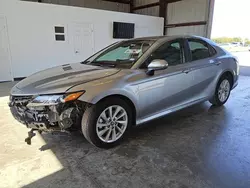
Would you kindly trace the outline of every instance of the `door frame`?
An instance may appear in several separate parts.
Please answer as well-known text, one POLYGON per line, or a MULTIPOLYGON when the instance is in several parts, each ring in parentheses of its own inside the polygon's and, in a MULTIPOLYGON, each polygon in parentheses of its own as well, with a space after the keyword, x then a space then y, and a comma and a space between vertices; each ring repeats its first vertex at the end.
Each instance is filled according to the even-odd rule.
POLYGON ((94 24, 91 22, 82 22, 76 21, 78 22, 72 22, 68 25, 68 29, 70 33, 69 34, 72 41, 73 48, 74 46, 74 39, 73 41, 74 34, 72 29, 74 28, 73 26, 77 24, 86 24, 90 25, 90 28, 92 32, 92 36, 91 39, 93 44, 91 45, 93 46, 92 53, 93 55, 95 52, 95 39, 94 34, 95 36, 94 24))
MULTIPOLYGON (((201 38, 189 37, 188 36, 185 40, 185 43, 188 49, 189 57, 188 55, 189 60, 188 64, 190 64, 190 67, 191 71, 203 71, 207 69, 207 68, 211 68, 215 67, 215 69, 218 65, 216 63, 217 61, 213 59, 217 59, 216 55, 217 53, 215 49, 209 44, 210 43, 201 38), (209 57, 204 58, 196 60, 192 60, 192 53, 190 47, 189 40, 195 41, 200 43, 207 47, 209 52, 209 57), (213 50, 215 50, 215 53, 213 53, 213 50)), ((209 96, 202 96, 198 98, 198 100, 203 99, 209 99, 209 96)), ((214 71, 213 71, 211 72, 216 72, 214 71)), ((196 80, 195 78, 194 80, 196 80)))
MULTIPOLYGON (((139 64, 138 65, 139 69, 143 71, 147 70, 145 64, 149 64, 151 54, 158 50, 162 45, 169 44, 176 42, 179 42, 181 46, 182 63, 175 65, 170 65, 167 69, 156 71, 154 75, 152 76, 147 76, 145 72, 145 77, 145 78, 136 82, 135 85, 145 84, 149 82, 159 82, 158 85, 162 90, 162 92, 165 92, 165 80, 169 77, 171 77, 181 75, 187 75, 185 76, 191 78, 192 83, 193 81, 193 77, 192 73, 186 73, 183 71, 189 68, 190 64, 188 64, 188 52, 186 48, 185 47, 185 39, 183 38, 178 38, 176 39, 171 40, 167 41, 164 41, 157 45, 157 47, 152 51, 147 56, 146 60, 145 60, 139 64)), ((181 100, 180 102, 173 105, 167 106, 152 114, 147 113, 144 117, 144 113, 143 115, 142 110, 144 107, 140 104, 144 103, 143 101, 139 102, 139 106, 140 112, 138 113, 138 117, 139 117, 141 122, 147 121, 154 118, 166 113, 172 109, 179 107, 177 106, 183 105, 181 100)), ((139 92, 141 92, 140 87, 139 88, 139 92)))
POLYGON ((10 39, 9 35, 8 26, 7 17, 4 15, 0 14, 0 18, 3 18, 6 28, 6 33, 7 37, 6 41, 7 39, 8 54, 9 61, 10 71, 11 80, 7 80, 10 81, 14 81, 13 69, 12 64, 12 58, 10 44, 10 39))

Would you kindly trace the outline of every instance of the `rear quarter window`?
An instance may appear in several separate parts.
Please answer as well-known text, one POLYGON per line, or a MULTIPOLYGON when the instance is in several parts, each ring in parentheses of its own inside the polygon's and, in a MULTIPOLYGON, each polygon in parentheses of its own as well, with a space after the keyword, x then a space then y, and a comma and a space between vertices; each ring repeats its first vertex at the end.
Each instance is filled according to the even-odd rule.
POLYGON ((210 56, 211 57, 217 54, 217 50, 216 52, 215 48, 208 44, 210 56))
POLYGON ((198 39, 188 39, 189 46, 191 54, 191 57, 192 61, 200 60, 201 59, 205 59, 215 55, 217 53, 215 49, 205 41, 198 39))

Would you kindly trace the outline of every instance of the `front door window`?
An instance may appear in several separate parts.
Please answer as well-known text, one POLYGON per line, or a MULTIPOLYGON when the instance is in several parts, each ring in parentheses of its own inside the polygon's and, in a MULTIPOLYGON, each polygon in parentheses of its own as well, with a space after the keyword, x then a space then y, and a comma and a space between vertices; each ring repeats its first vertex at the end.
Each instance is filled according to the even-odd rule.
POLYGON ((184 58, 183 51, 184 51, 182 45, 180 41, 171 41, 173 42, 168 42, 164 44, 154 51, 151 55, 142 66, 141 68, 147 68, 147 67, 150 63, 151 62, 156 59, 162 59, 167 61, 169 66, 173 66, 181 64, 184 62, 184 58))

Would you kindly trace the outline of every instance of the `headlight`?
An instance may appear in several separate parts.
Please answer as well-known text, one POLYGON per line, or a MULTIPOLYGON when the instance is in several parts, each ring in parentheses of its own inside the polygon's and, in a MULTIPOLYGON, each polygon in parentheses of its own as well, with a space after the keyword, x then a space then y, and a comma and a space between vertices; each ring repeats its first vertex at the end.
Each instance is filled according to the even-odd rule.
POLYGON ((38 96, 31 101, 27 106, 28 107, 48 106, 56 105, 60 103, 63 103, 76 100, 85 92, 83 91, 79 92, 73 93, 70 94, 60 95, 44 95, 38 96))

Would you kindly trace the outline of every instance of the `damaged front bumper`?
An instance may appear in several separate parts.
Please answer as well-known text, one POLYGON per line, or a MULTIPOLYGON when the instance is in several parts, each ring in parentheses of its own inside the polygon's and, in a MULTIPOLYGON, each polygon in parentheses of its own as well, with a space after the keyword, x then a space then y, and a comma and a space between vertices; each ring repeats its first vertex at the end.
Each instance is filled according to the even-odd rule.
POLYGON ((11 112, 15 119, 23 124, 32 129, 29 133, 29 137, 25 140, 28 144, 31 143, 30 140, 34 135, 33 131, 46 132, 53 132, 57 131, 66 132, 70 132, 76 130, 80 130, 81 124, 81 120, 84 112, 86 108, 90 104, 76 100, 64 103, 60 103, 51 105, 28 106, 34 98, 33 96, 11 96, 10 99, 9 105, 11 112))

